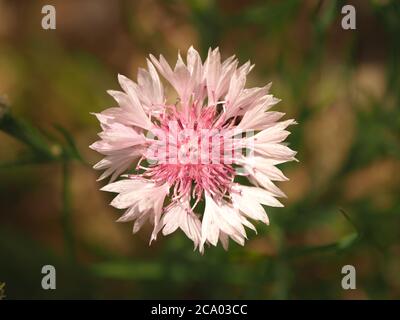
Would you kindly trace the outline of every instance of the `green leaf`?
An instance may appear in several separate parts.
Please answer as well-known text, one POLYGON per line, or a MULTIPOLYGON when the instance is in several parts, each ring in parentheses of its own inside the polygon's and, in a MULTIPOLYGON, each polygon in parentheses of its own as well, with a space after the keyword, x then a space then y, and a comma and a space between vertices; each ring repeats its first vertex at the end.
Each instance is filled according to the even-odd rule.
POLYGON ((162 278, 163 272, 162 266, 160 264, 152 262, 142 262, 120 261, 112 261, 108 262, 104 262, 95 264, 90 267, 90 269, 94 275, 101 277, 108 278, 117 279, 144 280, 157 280, 162 278))

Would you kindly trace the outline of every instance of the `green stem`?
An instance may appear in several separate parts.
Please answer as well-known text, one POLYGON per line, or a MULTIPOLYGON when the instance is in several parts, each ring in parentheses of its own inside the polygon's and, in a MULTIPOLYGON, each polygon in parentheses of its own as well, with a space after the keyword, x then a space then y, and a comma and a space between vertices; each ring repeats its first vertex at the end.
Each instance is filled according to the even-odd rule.
MULTIPOLYGON (((75 242, 72 222, 71 197, 71 189, 70 164, 72 160, 77 160, 84 164, 85 162, 80 155, 76 147, 72 137, 66 130, 58 126, 55 127, 64 137, 65 142, 54 142, 33 126, 26 122, 12 115, 9 108, 4 102, 0 100, 0 130, 6 133, 27 145, 33 151, 26 158, 17 160, 13 164, 37 163, 53 161, 62 163, 62 200, 61 223, 63 231, 67 256, 73 261, 75 261, 75 242)), ((6 168, 7 164, 0 166, 6 168)))
POLYGON ((61 222, 63 230, 66 252, 69 258, 73 261, 75 261, 75 242, 73 228, 72 224, 71 195, 70 165, 69 161, 65 159, 62 164, 62 211, 61 222))
POLYGON ((29 146, 36 155, 43 161, 51 161, 58 160, 62 154, 62 147, 58 144, 52 144, 48 142, 48 141, 40 131, 26 122, 13 116, 9 111, 9 109, 4 103, 0 101, 0 130, 6 133, 20 141, 29 146))

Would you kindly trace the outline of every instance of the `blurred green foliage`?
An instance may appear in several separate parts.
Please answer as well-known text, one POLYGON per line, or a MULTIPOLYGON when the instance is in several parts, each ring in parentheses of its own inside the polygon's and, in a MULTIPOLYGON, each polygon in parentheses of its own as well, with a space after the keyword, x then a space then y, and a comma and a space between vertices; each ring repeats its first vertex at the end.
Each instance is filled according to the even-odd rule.
POLYGON ((238 298, 266 299, 325 298, 392 299, 400 297, 400 199, 398 195, 400 159, 400 4, 397 0, 353 1, 357 11, 357 31, 342 30, 340 25, 342 1, 328 0, 247 1, 179 0, 157 1, 55 1, 58 23, 56 32, 40 30, 40 2, 0 1, 0 93, 9 95, 10 107, 0 104, 0 228, 0 283, 5 282, 6 298, 238 298), (210 46, 219 46, 224 56, 236 54, 243 63, 248 59, 257 64, 249 81, 253 85, 261 85, 273 79, 273 93, 284 101, 277 106, 299 122, 288 141, 298 153, 299 163, 285 165, 284 169, 291 181, 281 185, 288 195, 284 208, 267 208, 272 226, 258 226, 259 235, 249 234, 249 242, 242 248, 233 243, 227 253, 221 247, 208 249, 204 256, 192 251, 191 243, 181 234, 176 233, 148 247, 147 229, 132 237, 128 226, 114 226, 116 213, 107 203, 108 197, 99 191, 100 183, 95 184, 96 175, 88 165, 98 159, 86 146, 95 140, 97 125, 89 112, 102 110, 113 102, 105 94, 106 89, 117 87, 116 74, 123 73, 134 77, 136 68, 144 65, 147 53, 164 54, 172 61, 177 50, 184 51, 193 43, 204 56, 210 46), (52 263, 57 269, 57 291, 41 290, 41 266, 52 263), (357 290, 344 291, 341 287, 341 267, 348 263, 357 268, 357 290))

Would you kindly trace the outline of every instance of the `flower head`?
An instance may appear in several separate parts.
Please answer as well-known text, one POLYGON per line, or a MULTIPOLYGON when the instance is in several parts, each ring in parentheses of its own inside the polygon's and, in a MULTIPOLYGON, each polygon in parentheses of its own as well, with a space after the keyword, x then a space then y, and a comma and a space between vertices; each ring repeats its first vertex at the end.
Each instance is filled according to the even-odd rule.
POLYGON ((296 153, 283 143, 289 133, 286 129, 294 120, 279 121, 285 114, 268 110, 279 101, 269 93, 270 85, 254 88, 245 88, 246 78, 253 66, 248 62, 239 67, 237 59, 233 56, 222 62, 218 48, 208 52, 207 60, 203 63, 197 51, 191 47, 188 51, 185 64, 180 54, 173 70, 162 56, 158 59, 151 55, 147 63, 147 70, 139 69, 137 83, 119 74, 118 79, 123 91, 108 91, 120 106, 108 109, 96 115, 103 131, 99 135, 101 139, 90 147, 106 156, 93 167, 104 171, 99 179, 110 177, 111 181, 101 190, 118 193, 110 205, 127 211, 117 221, 134 221, 133 232, 137 232, 147 220, 154 226, 150 241, 155 240, 160 231, 166 236, 179 228, 194 242, 194 246, 203 252, 205 243, 215 245, 220 241, 226 250, 229 238, 242 245, 247 237, 245 227, 256 229, 248 219, 270 223, 262 205, 278 207, 283 205, 276 199, 286 195, 272 182, 287 180, 285 176, 275 165, 293 160, 296 153), (174 101, 168 100, 158 74, 162 75, 177 93, 178 98, 174 101), (122 175, 122 179, 114 181, 122 175))

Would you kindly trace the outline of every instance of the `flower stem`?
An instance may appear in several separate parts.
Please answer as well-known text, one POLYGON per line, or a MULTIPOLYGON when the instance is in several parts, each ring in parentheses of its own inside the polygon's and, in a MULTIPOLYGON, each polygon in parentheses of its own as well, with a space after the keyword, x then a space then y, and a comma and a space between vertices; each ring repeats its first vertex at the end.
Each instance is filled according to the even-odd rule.
POLYGON ((70 260, 75 261, 76 257, 75 252, 75 240, 72 221, 71 198, 70 169, 70 165, 69 160, 65 159, 62 164, 62 207, 61 224, 62 224, 66 253, 70 260))

